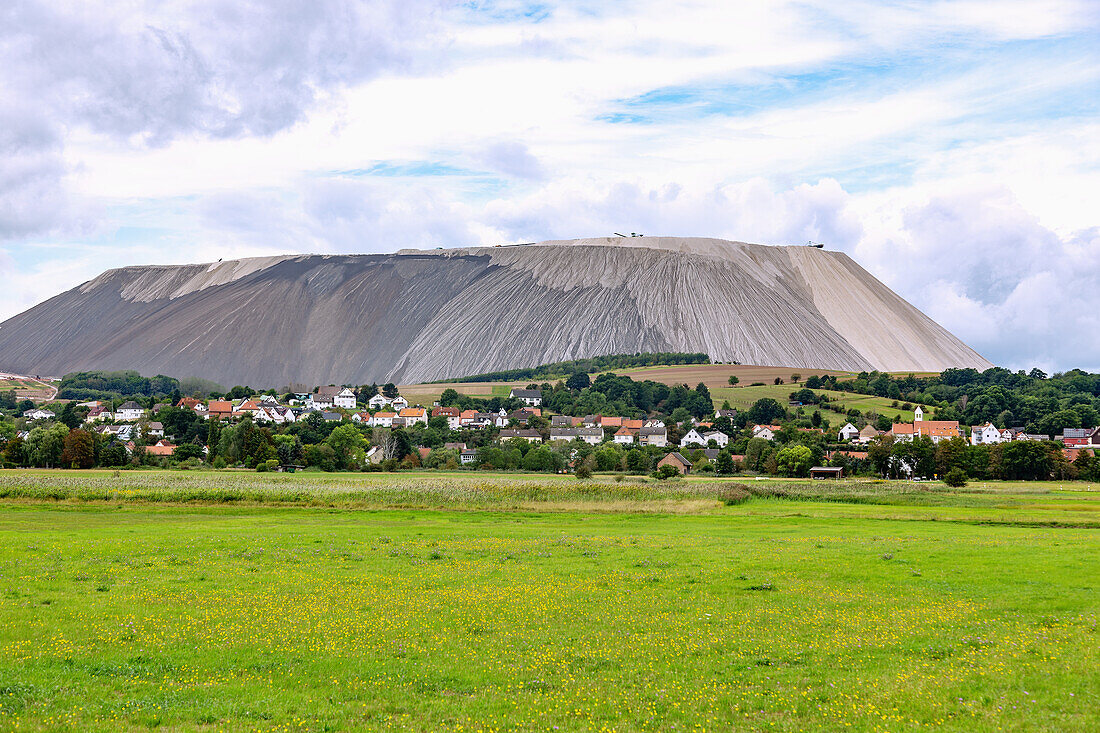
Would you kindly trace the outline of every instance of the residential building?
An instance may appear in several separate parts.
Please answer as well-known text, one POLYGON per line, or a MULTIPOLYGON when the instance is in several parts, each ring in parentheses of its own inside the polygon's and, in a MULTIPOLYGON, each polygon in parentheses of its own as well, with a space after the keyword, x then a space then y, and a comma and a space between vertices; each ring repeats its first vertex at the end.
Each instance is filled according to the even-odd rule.
POLYGON ((148 436, 164 438, 164 427, 162 423, 157 421, 150 421, 145 425, 144 434, 148 436))
POLYGON ((333 396, 333 405, 338 408, 353 410, 356 406, 356 396, 354 391, 349 388, 345 388, 333 396))
POLYGON ((390 403, 394 410, 400 410, 409 407, 409 403, 407 399, 399 395, 390 403))
POLYGON ((971 427, 970 442, 973 445, 994 444, 1004 442, 1002 431, 988 422, 985 424, 971 427))
POLYGON ((145 450, 147 454, 155 456, 169 456, 173 455, 176 449, 176 446, 166 441, 162 440, 153 445, 145 447, 145 450))
POLYGON ((144 414, 144 409, 137 403, 131 400, 123 403, 118 409, 115 414, 116 421, 135 421, 141 418, 144 414))
POLYGON ((459 409, 455 407, 436 407, 432 410, 431 417, 446 417, 449 430, 458 430, 461 426, 461 414, 459 409))
POLYGON ((208 403, 208 413, 210 417, 215 418, 226 419, 232 414, 233 410, 232 402, 223 400, 213 400, 208 403))
POLYGON ((853 441, 858 439, 860 435, 860 430, 851 423, 847 422, 840 430, 838 434, 838 440, 843 441, 853 441))
POLYGON ((428 420, 427 409, 420 407, 407 408, 400 410, 398 417, 404 418, 406 426, 411 426, 418 423, 426 425, 428 420))
POLYGON ((697 445, 704 447, 708 444, 700 431, 694 428, 690 430, 680 439, 680 446, 697 445))
POLYGON ((50 410, 42 408, 33 408, 23 413, 23 417, 32 420, 52 419, 56 416, 55 413, 50 410))
POLYGON ((613 441, 618 444, 627 445, 632 445, 635 441, 635 432, 626 427, 622 427, 613 435, 613 441))
POLYGON ((513 388, 510 392, 510 398, 522 400, 527 405, 537 407, 541 405, 542 401, 542 395, 541 390, 535 389, 523 389, 513 388))
POLYGON ((1062 435, 1056 437, 1066 447, 1082 447, 1088 445, 1094 432, 1094 428, 1087 428, 1077 429, 1065 428, 1062 435))
POLYGON ((604 433, 603 429, 598 427, 594 428, 583 427, 576 429, 578 438, 591 445, 597 445, 604 440, 604 433))
POLYGON ((372 416, 368 411, 364 410, 354 413, 350 418, 353 423, 371 425, 372 423, 372 416))
MULTIPOLYGON (((921 419, 910 423, 893 424, 890 432, 898 442, 908 442, 919 436, 928 437, 935 443, 962 435, 958 421, 930 421, 921 419)), ((920 413, 919 406, 917 412, 920 413)))
POLYGON ((726 410, 718 409, 715 413, 715 419, 722 418, 724 417, 732 420, 736 417, 737 411, 732 409, 726 410))
POLYGON ((507 428, 500 431, 499 440, 502 442, 512 439, 518 439, 525 440, 530 443, 541 443, 542 439, 540 434, 537 430, 531 429, 517 429, 507 428))
POLYGON ((391 404, 391 400, 380 393, 377 393, 368 400, 368 407, 372 410, 378 410, 391 404))
POLYGON ((691 463, 682 455, 678 452, 674 452, 669 454, 660 460, 657 465, 658 469, 663 466, 670 465, 674 467, 681 475, 685 475, 689 473, 691 469, 691 463))
POLYGON ((703 437, 708 445, 713 440, 719 448, 723 448, 727 446, 729 441, 729 436, 721 431, 714 430, 703 433, 703 437))
POLYGON ((639 429, 638 438, 640 445, 647 446, 668 447, 667 429, 662 425, 660 426, 645 426, 639 429))
POLYGON ((465 449, 460 452, 460 461, 462 465, 469 465, 474 463, 477 458, 477 451, 473 449, 465 449))
POLYGON ((398 417, 396 413, 388 411, 382 411, 374 414, 372 421, 372 425, 375 427, 392 427, 394 418, 398 417))
POLYGON ((757 425, 752 427, 752 436, 755 438, 762 438, 769 441, 774 440, 775 434, 781 430, 781 426, 775 425, 757 425))
POLYGON ((577 438, 579 434, 579 428, 571 428, 555 427, 551 426, 549 440, 552 441, 571 441, 577 438))

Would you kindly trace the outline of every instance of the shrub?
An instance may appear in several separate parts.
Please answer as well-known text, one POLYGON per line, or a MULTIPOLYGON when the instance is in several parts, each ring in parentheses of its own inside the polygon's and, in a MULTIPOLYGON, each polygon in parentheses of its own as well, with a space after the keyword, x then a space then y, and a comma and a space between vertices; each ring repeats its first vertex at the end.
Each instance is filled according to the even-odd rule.
POLYGON ((674 477, 678 477, 681 473, 673 466, 667 464, 659 467, 655 474, 658 479, 666 480, 674 477))
POLYGON ((956 467, 948 471, 944 478, 944 481, 948 486, 957 488, 966 486, 968 481, 968 477, 964 470, 956 467))
POLYGON ((581 465, 576 468, 575 474, 578 479, 587 479, 591 478, 592 474, 592 470, 586 464, 582 463, 581 465))

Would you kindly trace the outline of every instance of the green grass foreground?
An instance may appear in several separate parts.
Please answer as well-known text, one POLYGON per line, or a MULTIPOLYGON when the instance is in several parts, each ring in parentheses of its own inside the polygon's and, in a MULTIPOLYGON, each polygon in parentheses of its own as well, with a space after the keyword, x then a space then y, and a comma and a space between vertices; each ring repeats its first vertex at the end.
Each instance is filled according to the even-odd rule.
POLYGON ((179 472, 0 472, 0 729, 343 730, 376 729, 455 730, 905 730, 938 727, 956 730, 1095 730, 1100 722, 1100 634, 1097 630, 1100 494, 1081 484, 987 484, 949 492, 938 485, 749 481, 753 496, 730 507, 716 498, 727 482, 699 480, 666 485, 527 476, 443 475, 279 475, 179 472), (377 508, 402 503, 436 508, 377 508))

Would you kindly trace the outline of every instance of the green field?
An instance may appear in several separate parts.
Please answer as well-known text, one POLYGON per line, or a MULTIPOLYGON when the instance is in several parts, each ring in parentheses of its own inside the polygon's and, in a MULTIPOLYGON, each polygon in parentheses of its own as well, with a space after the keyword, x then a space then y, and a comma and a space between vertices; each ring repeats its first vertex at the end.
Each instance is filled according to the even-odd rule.
POLYGON ((716 500, 726 481, 651 482, 472 474, 271 474, 195 472, 2 472, 0 489, 0 729, 343 730, 373 729, 456 730, 906 730, 1095 730, 1100 719, 1097 569, 1100 557, 1100 488, 1081 484, 975 484, 957 492, 927 483, 746 481, 754 496, 730 507, 716 500))
MULTIPOLYGON (((744 386, 711 388, 711 394, 716 406, 720 406, 727 399, 733 408, 745 411, 761 398, 773 398, 786 408, 791 393, 802 388, 802 385, 792 384, 775 385, 769 384, 761 386, 744 386)), ((871 410, 896 420, 911 422, 914 416, 913 411, 891 406, 893 399, 833 390, 815 389, 814 393, 828 395, 836 407, 844 406, 845 410, 854 408, 864 412, 871 410)), ((839 426, 844 425, 840 415, 828 409, 822 409, 822 415, 839 426)), ((812 406, 805 406, 807 412, 816 409, 812 406)))

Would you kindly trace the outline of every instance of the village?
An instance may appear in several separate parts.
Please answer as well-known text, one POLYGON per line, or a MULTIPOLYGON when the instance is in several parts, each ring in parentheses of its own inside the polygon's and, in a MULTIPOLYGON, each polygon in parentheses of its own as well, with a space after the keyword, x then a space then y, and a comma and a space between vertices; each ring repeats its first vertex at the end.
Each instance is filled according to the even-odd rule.
MULTIPOLYGON (((533 445, 555 447, 558 459, 531 464, 561 472, 578 470, 593 449, 610 445, 618 457, 590 464, 595 468, 652 471, 666 476, 702 472, 775 472, 835 479, 868 468, 872 445, 898 446, 926 439, 933 447, 945 441, 964 441, 974 447, 1025 441, 1058 445, 1066 462, 1074 463, 1082 450, 1093 454, 1100 445, 1100 428, 1068 428, 1056 436, 1027 433, 1022 427, 998 427, 989 422, 967 428, 952 420, 926 420, 921 405, 915 407, 912 422, 894 422, 888 430, 878 430, 869 420, 861 428, 849 420, 833 435, 795 420, 757 425, 734 409, 721 409, 677 423, 660 414, 634 418, 601 414, 576 416, 546 413, 542 388, 512 388, 497 410, 464 409, 453 405, 412 405, 393 388, 388 395, 374 389, 369 397, 351 387, 326 385, 309 392, 252 394, 235 399, 180 398, 174 403, 158 402, 146 407, 131 399, 115 404, 100 399, 75 403, 74 409, 87 412, 80 422, 102 442, 124 446, 127 459, 168 461, 209 458, 211 447, 198 437, 181 446, 184 436, 167 432, 161 418, 167 410, 184 411, 198 420, 231 426, 246 420, 255 425, 278 429, 309 421, 331 426, 352 425, 364 436, 361 460, 348 462, 340 468, 378 468, 388 461, 405 468, 423 466, 488 469, 521 468, 523 461, 509 462, 486 452, 488 447, 519 447, 523 459, 533 445), (770 465, 759 445, 763 443, 808 447, 810 465, 804 452, 795 467, 777 465, 784 451, 773 450, 770 465), (395 431, 419 437, 402 456, 387 449, 387 438, 395 431), (436 429, 430 436, 423 431, 431 425, 436 429)), ((239 460, 238 466, 266 470, 299 470, 307 467, 298 451, 266 460, 239 460)), ((51 423, 58 415, 47 407, 33 407, 21 413, 28 426, 17 437, 28 440, 31 426, 51 423)), ((919 474, 916 461, 901 456, 893 462, 893 472, 903 477, 919 474)), ((793 400, 789 403, 797 417, 801 404, 793 400)))

